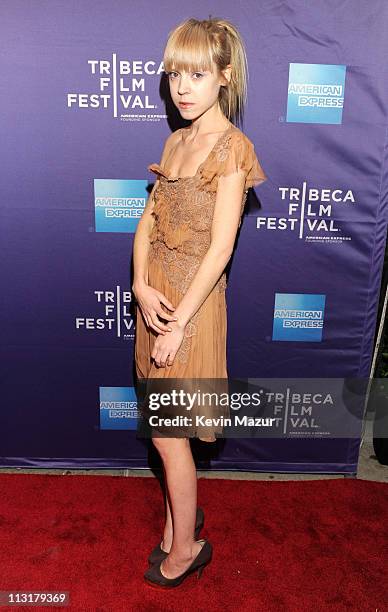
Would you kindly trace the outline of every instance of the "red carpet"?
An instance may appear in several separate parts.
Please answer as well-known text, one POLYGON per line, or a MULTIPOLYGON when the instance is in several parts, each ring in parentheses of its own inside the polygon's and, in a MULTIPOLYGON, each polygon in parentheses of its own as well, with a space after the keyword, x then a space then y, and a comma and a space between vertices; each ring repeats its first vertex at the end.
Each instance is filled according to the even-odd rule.
MULTIPOLYGON (((21 474, 1 474, 0 527, 1 590, 70 590, 71 605, 63 610, 106 612, 141 610, 157 612, 167 610, 298 612, 342 611, 385 612, 388 608, 387 554, 388 531, 388 485, 380 483, 348 479, 337 479, 295 482, 231 481, 216 479, 198 481, 198 501, 205 512, 205 525, 199 537, 208 537, 214 548, 213 559, 198 582, 195 573, 179 587, 170 591, 157 591, 142 581, 149 553, 161 536, 163 505, 161 489, 156 478, 127 478, 104 476, 57 476, 21 474)), ((47 610, 51 608, 23 607, 1 607, 1 610, 47 610)))

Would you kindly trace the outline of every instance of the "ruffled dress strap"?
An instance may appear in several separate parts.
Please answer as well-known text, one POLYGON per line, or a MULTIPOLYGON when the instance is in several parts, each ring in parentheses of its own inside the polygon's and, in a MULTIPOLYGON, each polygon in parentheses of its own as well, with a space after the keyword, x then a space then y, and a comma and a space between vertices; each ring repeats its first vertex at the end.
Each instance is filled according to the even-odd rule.
POLYGON ((163 169, 158 163, 153 163, 149 165, 148 165, 147 169, 150 171, 155 173, 156 174, 161 175, 166 178, 168 178, 168 176, 163 169))
POLYGON ((204 187, 210 191, 217 191, 218 180, 219 176, 225 176, 242 169, 245 174, 245 181, 244 190, 262 183, 268 178, 265 173, 256 155, 253 143, 249 139, 246 135, 237 128, 235 128, 222 139, 200 169, 201 181, 204 187))

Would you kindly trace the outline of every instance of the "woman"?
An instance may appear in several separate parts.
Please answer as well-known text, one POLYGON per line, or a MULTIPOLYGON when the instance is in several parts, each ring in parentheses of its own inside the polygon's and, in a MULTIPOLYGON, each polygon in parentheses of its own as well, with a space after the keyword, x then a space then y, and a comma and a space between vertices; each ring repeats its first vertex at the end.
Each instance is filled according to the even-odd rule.
MULTIPOLYGON (((244 45, 235 27, 229 21, 214 18, 202 21, 188 19, 170 33, 163 58, 173 102, 189 125, 174 132, 166 140, 160 164, 154 163, 147 167, 158 176, 137 229, 134 242, 134 276, 132 288, 137 304, 135 357, 137 377, 142 380, 186 379, 185 390, 193 388, 194 379, 227 379, 226 354, 226 333, 227 327, 225 294, 226 284, 225 267, 231 256, 249 187, 260 184, 266 179, 251 142, 230 120, 241 117, 246 95, 247 71, 244 45)), ((214 425, 199 425, 193 417, 192 422, 172 428, 157 426, 152 429, 152 440, 162 458, 166 485, 166 520, 162 542, 152 552, 149 558, 151 565, 145 575, 147 582, 163 586, 176 586, 195 570, 200 574, 213 555, 209 540, 196 540, 203 523, 203 512, 197 505, 197 488, 196 471, 190 445, 190 437, 197 436, 201 441, 214 442, 223 429, 214 425)), ((195 404, 190 415, 220 416, 225 409, 195 404)), ((171 415, 178 412, 171 402, 161 413, 171 415)))

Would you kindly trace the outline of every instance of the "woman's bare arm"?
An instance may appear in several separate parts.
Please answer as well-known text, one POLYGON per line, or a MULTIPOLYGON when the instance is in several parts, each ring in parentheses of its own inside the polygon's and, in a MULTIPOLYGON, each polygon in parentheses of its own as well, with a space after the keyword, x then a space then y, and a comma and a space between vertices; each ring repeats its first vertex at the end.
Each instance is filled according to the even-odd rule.
POLYGON ((233 252, 235 240, 240 221, 241 209, 245 178, 244 171, 240 170, 225 176, 220 176, 218 180, 218 186, 211 232, 211 244, 198 269, 187 291, 173 313, 178 317, 177 325, 184 327, 208 296, 223 272, 233 252))
POLYGON ((134 238, 133 249, 134 273, 132 290, 135 290, 143 284, 148 284, 148 266, 147 264, 150 246, 149 238, 154 224, 154 218, 152 214, 154 207, 154 202, 153 195, 158 183, 155 182, 142 215, 138 223, 134 238))
MULTIPOLYGON (((161 304, 167 307, 169 310, 174 311, 175 307, 165 295, 157 289, 149 285, 148 261, 150 246, 150 236, 155 220, 152 214, 154 207, 154 193, 158 183, 155 183, 149 197, 136 231, 133 246, 134 274, 132 286, 132 291, 136 299, 148 326, 164 336, 169 329, 168 325, 162 322, 159 318, 169 321, 176 321, 175 315, 167 313, 163 310, 161 304)), ((169 153, 171 142, 175 139, 172 133, 167 139, 162 154, 161 164, 163 165, 169 153)))
POLYGON ((152 189, 141 217, 137 225, 135 236, 133 243, 133 277, 132 290, 136 292, 136 288, 144 284, 148 284, 148 267, 147 263, 150 246, 150 242, 149 238, 151 233, 154 222, 154 217, 151 215, 154 208, 154 202, 153 195, 158 183, 156 182, 152 189))
MULTIPOLYGON (((150 246, 150 236, 155 220, 152 214, 154 207, 154 200, 153 196, 157 186, 159 178, 158 177, 148 199, 144 210, 138 224, 134 239, 133 247, 134 275, 132 289, 136 291, 136 289, 148 283, 148 265, 147 265, 150 246)), ((170 148, 174 139, 174 132, 166 139, 161 158, 161 165, 163 165, 169 154, 170 148)))

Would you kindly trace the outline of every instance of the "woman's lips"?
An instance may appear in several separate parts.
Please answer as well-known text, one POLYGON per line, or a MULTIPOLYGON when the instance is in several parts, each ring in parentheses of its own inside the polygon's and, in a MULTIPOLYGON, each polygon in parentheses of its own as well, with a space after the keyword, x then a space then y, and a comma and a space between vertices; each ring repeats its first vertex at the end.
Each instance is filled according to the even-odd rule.
POLYGON ((180 107, 184 108, 188 108, 194 105, 194 103, 184 103, 180 102, 179 105, 180 107))

